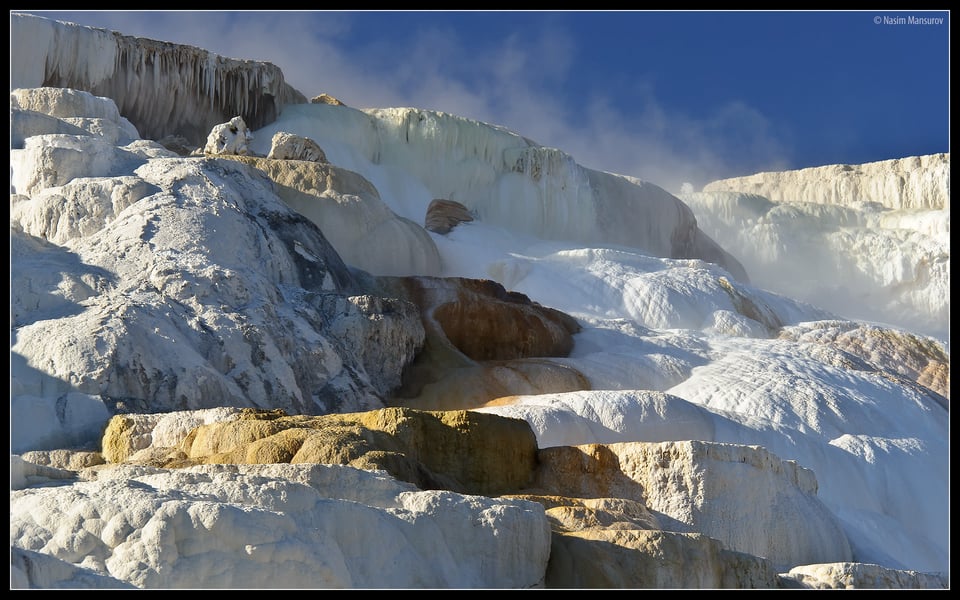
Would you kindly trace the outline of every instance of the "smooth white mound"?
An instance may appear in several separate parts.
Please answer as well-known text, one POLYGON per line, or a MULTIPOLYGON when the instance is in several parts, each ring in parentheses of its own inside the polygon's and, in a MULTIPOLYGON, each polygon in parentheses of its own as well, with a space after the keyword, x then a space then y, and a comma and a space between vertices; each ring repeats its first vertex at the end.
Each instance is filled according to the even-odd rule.
MULTIPOLYGON (((338 465, 211 465, 174 471, 120 466, 97 471, 92 479, 65 485, 37 484, 11 493, 11 545, 26 551, 41 552, 85 571, 88 581, 103 576, 141 588, 528 588, 542 585, 550 550, 550 528, 542 506, 534 502, 463 495, 441 491, 422 491, 382 474, 338 465)), ((33 587, 57 587, 56 572, 19 571, 13 581, 33 587)))
POLYGON ((115 102, 110 98, 98 96, 81 90, 48 87, 38 88, 18 88, 11 91, 11 108, 27 111, 32 111, 72 122, 80 126, 97 124, 98 129, 97 134, 103 137, 109 137, 110 141, 118 145, 125 145, 141 137, 135 126, 128 120, 121 116, 115 102), (104 129, 104 123, 110 124, 104 129), (104 135, 108 130, 110 135, 104 135))

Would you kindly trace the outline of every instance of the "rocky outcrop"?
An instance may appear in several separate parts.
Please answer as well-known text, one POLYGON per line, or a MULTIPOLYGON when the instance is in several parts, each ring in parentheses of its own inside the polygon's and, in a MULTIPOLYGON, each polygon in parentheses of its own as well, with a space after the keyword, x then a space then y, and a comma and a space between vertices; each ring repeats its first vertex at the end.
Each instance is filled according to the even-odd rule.
POLYGON ((327 163, 299 160, 275 160, 267 158, 237 157, 240 161, 264 171, 275 183, 278 195, 288 206, 314 223, 323 233, 345 263, 375 275, 439 275, 441 270, 440 256, 435 244, 428 233, 417 224, 394 213, 381 199, 378 191, 368 180, 356 173, 327 163))
MULTIPOLYGON (((813 574, 819 564, 850 562, 846 538, 816 498, 816 481, 812 473, 790 461, 782 461, 762 448, 698 442, 604 444, 537 449, 533 433, 523 421, 468 411, 434 412, 393 409, 311 417, 286 415, 282 411, 222 410, 164 415, 126 415, 113 417, 102 444, 125 464, 100 465, 71 474, 78 481, 136 479, 133 464, 152 465, 153 482, 169 476, 188 480, 201 472, 220 479, 220 489, 241 490, 246 473, 259 473, 261 488, 273 473, 287 473, 287 483, 273 482, 270 494, 244 492, 245 497, 283 498, 282 503, 293 503, 293 487, 306 476, 315 481, 320 469, 328 476, 340 472, 335 465, 348 465, 415 484, 417 488, 503 495, 499 502, 515 506, 541 504, 553 540, 541 583, 547 587, 637 587, 734 588, 823 587, 802 570, 786 570, 802 564, 813 574), (305 463, 314 464, 308 471, 283 471, 305 463), (249 465, 269 465, 266 471, 250 471, 249 465)), ((907 577, 886 569, 887 581, 860 579, 863 587, 931 586, 938 578, 907 577)), ((347 497, 335 487, 323 489, 331 497, 371 503, 361 488, 352 488, 347 497)), ((34 468, 33 477, 71 477, 70 472, 34 468)), ((20 513, 18 498, 13 517, 15 524, 31 518, 20 513)), ((524 555, 530 552, 528 539, 512 551, 524 555)), ((348 564, 351 571, 364 568, 362 562, 348 564)), ((420 526, 414 538, 427 534, 420 526)))
MULTIPOLYGON (((372 412, 309 417, 259 411, 200 416, 210 420, 179 439, 167 436, 164 461, 155 465, 168 467, 204 463, 306 463, 345 464, 371 470, 384 470, 423 489, 447 489, 464 493, 540 495, 558 530, 575 532, 590 528, 662 530, 682 534, 702 534, 723 542, 710 552, 721 548, 763 557, 782 570, 800 564, 850 561, 850 549, 844 533, 817 497, 817 482, 812 472, 790 461, 783 461, 762 448, 703 442, 620 443, 538 449, 533 432, 524 421, 469 411, 432 412, 403 409, 386 409, 372 412)), ((104 438, 103 449, 133 447, 128 431, 131 417, 115 416, 104 438)), ((133 451, 112 451, 111 456, 134 457, 133 451)))
POLYGON ((11 192, 33 197, 45 189, 62 186, 80 177, 110 177, 128 175, 136 168, 145 162, 145 158, 137 153, 115 145, 99 137, 80 135, 49 134, 30 137, 25 140, 24 149, 16 151, 17 165, 12 169, 11 178, 12 187, 11 192))
POLYGON ((308 138, 287 132, 277 132, 271 140, 271 149, 266 158, 281 160, 299 160, 323 163, 327 162, 325 154, 315 141, 308 138))
POLYGON ((114 100, 121 115, 130 121, 144 138, 158 139, 171 134, 183 136, 196 146, 203 145, 212 126, 239 115, 254 131, 274 121, 286 104, 305 103, 307 98, 286 83, 282 71, 271 63, 226 58, 195 47, 123 35, 119 33, 18 13, 11 13, 11 46, 18 50, 11 55, 11 88, 59 87, 85 91, 114 100))
POLYGON ((820 321, 783 328, 780 333, 780 338, 806 343, 823 344, 841 353, 834 362, 847 363, 852 368, 875 370, 894 378, 905 378, 934 392, 943 407, 949 410, 950 387, 949 356, 945 347, 936 340, 915 335, 905 331, 872 325, 840 321, 820 321), (857 360, 862 360, 866 364, 858 365, 857 360))
POLYGON ((546 588, 584 589, 588 588, 625 589, 649 588, 672 589, 690 588, 703 589, 737 588, 742 589, 765 589, 778 588, 776 570, 762 558, 728 550, 717 540, 703 535, 639 529, 604 529, 594 528, 554 536, 546 579, 546 588))
POLYGON ((107 424, 100 443, 101 452, 106 461, 113 463, 121 463, 129 460, 138 463, 144 462, 144 455, 137 456, 138 452, 148 450, 148 458, 176 447, 196 428, 207 424, 234 420, 244 413, 243 409, 232 407, 219 407, 210 409, 181 411, 149 414, 126 414, 113 416, 107 424))
MULTIPOLYGON (((114 177, 77 177, 62 185, 46 187, 34 193, 32 197, 18 196, 11 202, 11 218, 18 223, 24 232, 55 244, 63 245, 86 236, 94 235, 116 220, 121 212, 138 201, 159 191, 157 187, 134 175, 119 175, 114 177)), ((80 150, 70 152, 70 156, 80 157, 85 154, 80 150)), ((43 168, 41 163, 44 153, 40 153, 35 164, 43 168)), ((33 191, 31 185, 26 191, 33 191)))
POLYGON ((468 209, 460 203, 454 201, 442 199, 434 199, 428 207, 424 223, 425 228, 430 231, 440 234, 447 234, 460 223, 473 221, 473 217, 468 209))
POLYGON ((37 135, 50 134, 85 135, 89 135, 86 131, 63 120, 30 110, 23 110, 11 107, 10 114, 10 135, 11 151, 23 149, 26 138, 37 135))
POLYGON ((292 412, 323 413, 352 405, 358 409, 379 407, 424 339, 419 317, 413 306, 387 299, 379 301, 364 297, 346 266, 314 225, 287 207, 275 195, 273 184, 258 172, 236 162, 176 158, 146 159, 88 136, 58 136, 61 146, 39 145, 35 148, 68 149, 76 164, 61 156, 51 158, 63 164, 52 181, 44 174, 46 153, 30 154, 31 143, 50 136, 29 137, 13 175, 36 173, 13 204, 17 258, 11 280, 33 282, 16 288, 10 301, 16 328, 13 412, 24 417, 23 432, 37 431, 37 405, 62 403, 69 393, 104 405, 106 412, 182 410, 215 406, 280 406, 292 412), (37 289, 36 271, 63 274, 76 285, 37 289), (44 374, 31 374, 28 364, 45 364, 44 374), (337 337, 345 332, 357 337, 343 346, 337 337), (61 247, 43 245, 43 237, 67 244, 61 247), (357 352, 357 344, 370 345, 370 353, 357 352))
POLYGON ((703 192, 716 192, 727 191, 761 195, 775 202, 803 202, 851 206, 863 202, 873 202, 892 209, 949 210, 950 191, 949 184, 950 162, 948 153, 896 159, 856 165, 839 164, 795 170, 764 173, 715 181, 704 186, 703 192))
POLYGON ((793 568, 788 573, 780 575, 781 583, 780 587, 790 588, 835 589, 949 589, 949 583, 946 577, 938 574, 885 568, 878 565, 859 563, 834 563, 830 564, 806 565, 793 568))
POLYGON ((403 385, 395 391, 394 404, 429 410, 449 410, 474 408, 498 397, 516 394, 588 389, 590 384, 575 368, 549 359, 568 355, 574 344, 573 335, 581 329, 576 320, 560 311, 539 305, 522 294, 508 291, 494 281, 457 278, 410 277, 406 278, 380 278, 378 282, 383 295, 398 295, 419 306, 426 337, 423 350, 405 372, 403 385))
POLYGON ((560 311, 539 305, 520 293, 507 291, 495 281, 458 278, 438 278, 414 277, 396 281, 406 289, 405 297, 416 299, 429 328, 437 327, 444 337, 460 352, 474 361, 505 360, 534 357, 566 356, 573 347, 573 335, 581 329, 576 320, 560 311))
POLYGON ((545 583, 546 588, 609 589, 663 588, 716 588, 766 589, 779 587, 776 569, 764 558, 728 550, 721 541, 700 534, 680 533, 664 530, 659 518, 641 502, 622 498, 577 498, 554 496, 519 495, 514 497, 532 500, 543 504, 553 532, 551 552, 545 583))
MULTIPOLYGON (((121 116, 116 104, 111 98, 99 97, 85 91, 56 87, 41 87, 37 88, 14 89, 11 93, 11 110, 30 111, 57 118, 99 137, 104 137, 110 143, 117 145, 125 145, 141 137, 135 126, 128 120, 121 116), (95 126, 98 130, 92 131, 95 126)), ((50 131, 49 133, 71 133, 68 131, 50 131)), ((30 137, 21 133, 17 137, 30 137)), ((31 133, 35 135, 41 132, 31 133)))
POLYGON ((91 451, 58 449, 47 451, 32 451, 24 452, 20 457, 24 462, 43 467, 50 467, 70 471, 79 471, 86 468, 107 463, 101 451, 91 451))
POLYGON ((326 93, 322 93, 310 99, 310 102, 314 104, 323 104, 339 106, 344 106, 344 103, 338 99, 326 93))
POLYGON ((52 134, 91 136, 101 139, 111 145, 123 146, 139 139, 139 134, 134 126, 120 115, 113 101, 108 98, 97 97, 87 92, 58 88, 15 89, 11 93, 11 150, 24 149, 26 139, 32 136, 52 134))
MULTIPOLYGON (((11 215, 25 237, 16 247, 37 256, 30 236, 68 245, 98 267, 79 277, 63 298, 64 310, 79 300, 103 305, 104 314, 118 314, 118 325, 126 329, 131 313, 168 343, 136 346, 115 355, 117 341, 105 343, 101 334, 82 333, 88 327, 102 327, 92 313, 85 312, 68 321, 37 324, 45 336, 48 325, 90 340, 89 344, 66 345, 53 364, 69 365, 78 383, 45 388, 48 393, 87 393, 106 405, 104 415, 121 408, 114 399, 122 395, 124 410, 200 408, 212 398, 239 406, 277 402, 292 412, 326 412, 330 406, 303 404, 303 382, 322 380, 322 370, 303 365, 285 373, 282 362, 264 359, 281 347, 308 360, 311 347, 329 357, 320 361, 345 379, 362 381, 337 398, 353 398, 358 409, 401 388, 447 380, 432 393, 445 401, 417 405, 423 408, 468 408, 502 395, 586 388, 588 383, 570 367, 531 359, 568 354, 578 325, 560 312, 542 307, 491 282, 434 279, 407 281, 403 296, 420 303, 423 315, 417 316, 411 304, 370 295, 337 295, 337 291, 364 287, 348 272, 338 256, 359 257, 353 264, 375 270, 362 256, 398 258, 397 244, 382 236, 383 226, 364 232, 364 214, 405 224, 380 202, 375 188, 360 176, 331 165, 305 161, 229 156, 268 173, 276 185, 273 189, 240 165, 181 160, 165 149, 170 161, 146 164, 149 158, 118 148, 95 136, 60 136, 60 148, 69 148, 71 153, 52 157, 23 151, 13 171, 24 193, 14 197, 11 215), (228 309, 275 295, 278 291, 243 267, 245 259, 216 244, 214 232, 235 240, 252 235, 243 248, 253 252, 264 246, 286 247, 295 269, 272 257, 275 281, 302 281, 316 296, 300 308, 339 350, 315 342, 301 347, 256 333, 251 321, 228 309), (473 381, 486 375, 483 385, 464 387, 465 371, 447 371, 428 381, 401 377, 423 340, 419 320, 427 314, 440 344, 451 345, 460 362, 446 366, 476 370, 473 381), (190 310, 205 315, 195 327, 184 327, 147 304, 112 307, 111 280, 118 276, 160 291, 157 301, 185 303, 169 314, 190 310), (337 255, 313 232, 317 247, 308 251, 298 216, 278 217, 285 212, 271 198, 277 189, 281 198, 335 236, 337 255), (221 266, 186 285, 177 283, 188 271, 159 266, 184 251, 206 255, 198 264, 221 266), (234 211, 219 211, 218 203, 238 201, 257 208, 267 226, 254 229, 234 211), (103 236, 128 240, 126 254, 99 255, 103 236), (178 390, 197 376, 205 385, 185 395, 178 390), (53 180, 47 179, 44 158, 60 161, 53 180), (327 253, 333 270, 313 272, 327 253), (154 237, 162 239, 169 256, 156 251, 154 237), (146 238, 135 225, 142 220, 150 224, 146 238), (239 328, 236 335, 225 336, 225 322, 239 328), (162 385, 146 372, 165 373, 162 385), (475 338, 471 328, 482 326, 486 334, 475 338), (282 237, 297 232, 285 241, 274 240, 272 230, 282 237), (478 360, 500 362, 476 369, 478 360), (351 356, 345 366, 332 356, 351 356), (450 395, 454 385, 467 394, 450 395), (115 358, 104 367, 104 352, 115 358), (261 369, 267 379, 250 378, 261 369), (200 354, 183 353, 183 344, 200 354), (393 246, 390 252, 376 249, 381 245, 393 246)), ((14 296, 12 306, 18 323, 25 323, 47 304, 25 284, 14 296)), ((410 237, 423 242, 421 265, 406 264, 407 269, 439 270, 436 248, 423 229, 409 222, 410 237)), ((72 95, 87 100, 73 103, 71 113, 110 112, 111 100, 72 95)), ((39 386, 25 385, 14 406, 38 394, 39 386)), ((33 136, 28 148, 50 149, 50 138, 33 136)), ((272 327, 279 315, 266 310, 261 327, 272 327)), ((49 105, 66 104, 51 93, 42 95, 49 105)), ((50 247, 50 260, 63 252, 50 247)), ((69 259, 57 270, 70 272, 69 259)), ((33 350, 25 350, 24 360, 31 360, 33 350)), ((33 339, 29 328, 18 335, 33 339)))
MULTIPOLYGON (((309 380, 318 383, 327 377, 317 367, 326 363, 336 373, 347 374, 339 358, 332 364, 333 348, 321 342, 290 344, 305 333, 304 325, 313 320, 313 328, 323 328, 316 312, 327 302, 348 319, 363 313, 347 299, 323 301, 322 294, 346 289, 351 280, 344 264, 311 223, 286 209, 265 185, 236 163, 224 162, 220 189, 199 174, 196 162, 176 159, 152 164, 139 176, 160 191, 197 184, 213 195, 190 201, 161 191, 130 205, 123 218, 108 223, 101 229, 74 242, 71 250, 85 257, 85 262, 126 281, 127 290, 143 289, 153 299, 147 304, 128 301, 130 291, 115 290, 108 284, 91 296, 76 298, 102 307, 79 314, 74 320, 38 321, 34 328, 24 327, 13 350, 29 357, 35 350, 58 355, 53 364, 70 371, 77 390, 144 401, 165 410, 221 404, 228 399, 287 396, 291 410, 313 412, 319 408, 301 386, 309 380), (299 312, 286 316, 267 307, 283 304, 279 298, 285 282, 319 294, 315 308, 302 305, 299 312), (221 211, 220 218, 210 219, 215 203, 252 203, 261 220, 250 220, 234 210, 221 211), (90 343, 59 346, 52 342, 56 335, 76 335, 90 343), (192 273, 183 254, 204 257, 197 265, 203 272, 192 273), (114 337, 114 325, 121 331, 148 327, 138 335, 114 337), (284 321, 291 330, 286 342, 266 332, 282 330, 284 321), (244 264, 273 265, 258 274, 245 270, 244 264), (189 235, 195 242, 190 249, 180 245, 180 235, 189 235), (112 356, 106 373, 96 357, 112 356), (41 346, 31 344, 33 334, 45 336, 41 346), (204 302, 217 289, 215 306, 204 302), (231 243, 217 244, 218 235, 225 235, 231 243), (267 379, 249 379, 257 371, 267 379), (237 311, 252 304, 261 309, 237 311), (95 315, 104 311, 105 322, 95 315), (244 258, 238 251, 254 253, 244 258), (270 247, 268 259, 261 256, 270 247)), ((412 344, 404 354, 411 358, 417 343, 418 318, 411 312, 412 344)), ((14 295, 13 306, 23 306, 14 295)), ((403 320, 402 310, 394 314, 403 320)))
MULTIPOLYGON (((343 464, 371 470, 383 470, 400 480, 412 483, 421 489, 445 489, 462 493, 495 495, 524 488, 531 480, 536 462, 537 447, 534 435, 525 421, 464 411, 431 412, 395 408, 363 413, 334 414, 314 417, 285 415, 282 411, 244 411, 230 418, 198 426, 179 442, 177 448, 163 447, 169 453, 159 465, 164 467, 219 463, 239 464, 300 463, 343 464)), ((112 449, 110 456, 135 456, 115 449, 131 446, 126 435, 128 417, 116 416, 111 421, 103 442, 104 450, 112 449)))
POLYGON ((203 150, 204 154, 223 155, 245 155, 249 154, 248 144, 253 140, 253 135, 241 117, 235 116, 226 123, 222 123, 213 127, 208 136, 203 150))
POLYGON ((839 524, 817 497, 817 482, 813 473, 789 461, 783 461, 763 448, 693 441, 654 443, 625 443, 547 448, 540 451, 535 489, 548 495, 595 498, 625 498, 640 501, 656 516, 664 530, 680 533, 699 533, 719 540, 730 550, 764 557, 779 569, 801 564, 850 561, 850 546, 839 524))

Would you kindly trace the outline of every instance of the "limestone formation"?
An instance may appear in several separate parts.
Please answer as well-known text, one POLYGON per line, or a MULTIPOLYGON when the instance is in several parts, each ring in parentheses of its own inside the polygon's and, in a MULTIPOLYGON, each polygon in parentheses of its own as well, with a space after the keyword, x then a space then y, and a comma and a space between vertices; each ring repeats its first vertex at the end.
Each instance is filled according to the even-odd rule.
POLYGON ((127 465, 79 473, 75 485, 50 485, 56 481, 11 491, 11 586, 18 589, 63 587, 163 589, 480 588, 542 588, 550 551, 550 528, 541 505, 530 501, 455 494, 447 491, 422 491, 380 473, 338 465, 304 464, 272 464, 268 465, 209 465, 173 470, 127 465))
POLYGON ((523 494, 509 496, 535 501, 543 505, 553 530, 558 533, 571 532, 587 529, 641 529, 658 530, 662 529, 659 519, 640 501, 621 498, 576 498, 556 496, 543 496, 523 494))
MULTIPOLYGON (((719 265, 740 282, 750 280, 741 263, 699 229, 695 215, 681 200, 653 183, 584 167, 559 149, 544 147, 509 130, 450 114, 414 108, 387 108, 339 111, 319 111, 313 106, 294 106, 286 109, 291 118, 326 119, 338 133, 324 129, 311 130, 315 140, 325 145, 322 136, 331 135, 342 148, 385 171, 402 173, 404 185, 414 184, 429 190, 430 196, 459 202, 486 224, 547 240, 569 240, 584 244, 623 245, 653 256, 708 261, 719 265)), ((263 129, 264 136, 284 129, 279 124, 263 129)), ((416 219, 424 215, 424 207, 417 209, 416 219)))
MULTIPOLYGON (((108 178, 48 182, 44 174, 27 187, 32 196, 18 196, 12 214, 19 228, 69 244, 69 248, 44 244, 24 231, 11 233, 16 260, 11 281, 26 283, 14 287, 10 305, 19 329, 11 352, 23 363, 13 401, 24 433, 65 421, 52 406, 67 394, 77 393, 105 407, 104 418, 115 412, 167 411, 216 406, 276 405, 294 412, 319 413, 346 408, 379 408, 422 342, 423 330, 416 309, 401 302, 366 300, 342 260, 311 222, 290 210, 275 196, 273 184, 257 171, 233 161, 164 158, 150 161, 138 174, 112 179, 111 172, 125 164, 110 153, 84 152, 70 150, 80 163, 102 164, 108 178), (25 376, 36 353, 43 353, 48 370, 41 375, 25 376), (44 419, 36 407, 49 403, 53 419, 44 419), (354 345, 370 343, 370 352, 358 353, 354 345), (39 277, 37 273, 51 273, 48 289, 39 277), (354 340, 337 340, 341 333, 358 336, 354 340)), ((27 151, 44 136, 27 138, 27 151)), ((70 135, 69 143, 96 138, 70 135)), ((69 161, 56 177, 67 177, 69 161)), ((78 425, 96 432, 97 423, 78 425)))
MULTIPOLYGON (((425 489, 452 490, 470 494, 503 495, 500 501, 515 507, 539 504, 552 532, 549 556, 538 584, 548 588, 945 588, 945 580, 937 575, 902 571, 829 559, 845 555, 846 539, 815 499, 816 482, 811 473, 760 448, 698 442, 607 444, 537 450, 531 429, 522 421, 473 412, 434 412, 394 409, 311 417, 285 415, 283 411, 215 410, 155 415, 114 416, 103 440, 103 449, 141 446, 141 450, 122 459, 125 465, 81 467, 80 473, 33 465, 13 456, 14 490, 50 478, 123 482, 139 475, 125 471, 139 464, 162 468, 143 471, 163 478, 171 467, 188 479, 197 474, 231 478, 230 490, 242 484, 244 473, 260 474, 259 486, 278 469, 315 465, 297 475, 289 471, 283 493, 271 486, 270 498, 286 498, 289 503, 296 480, 316 486, 342 464, 383 473, 425 489)), ((370 503, 373 497, 354 486, 326 491, 336 497, 370 503)), ((512 549, 521 556, 531 551, 533 538, 512 549)), ((13 510, 17 524, 28 519, 16 505, 13 510)), ((143 583, 127 574, 120 580, 143 583)), ((250 491, 246 498, 267 497, 250 491)), ((181 482, 173 490, 190 489, 181 482)))
POLYGON ((472 221, 473 217, 468 209, 458 202, 442 199, 434 199, 428 207, 425 219, 425 228, 430 231, 440 234, 447 234, 460 223, 472 221))
POLYGON ((704 192, 731 191, 761 195, 775 202, 803 202, 845 205, 873 202, 894 209, 920 209, 933 210, 948 209, 950 196, 949 181, 950 165, 948 153, 903 158, 856 165, 839 164, 795 170, 763 173, 711 182, 702 188, 704 192))
MULTIPOLYGON (((113 177, 77 177, 63 184, 42 189, 33 194, 33 198, 19 198, 11 204, 11 218, 17 221, 25 233, 62 245, 74 240, 94 235, 116 220, 122 211, 138 201, 159 191, 157 187, 134 175, 120 175, 113 177)), ((79 151, 75 157, 92 156, 79 151)))
POLYGON ((262 170, 277 184, 277 193, 286 204, 311 221, 322 231, 345 263, 376 275, 439 275, 441 270, 439 253, 433 240, 423 228, 409 220, 398 216, 382 200, 376 188, 366 179, 357 173, 322 162, 279 160, 250 157, 234 157, 238 160, 262 170))
POLYGON ((73 480, 76 476, 76 472, 72 470, 37 464, 26 460, 19 455, 11 454, 10 473, 11 490, 20 490, 39 482, 45 482, 67 480, 73 480))
POLYGON ((207 424, 234 420, 243 413, 243 409, 228 407, 210 409, 182 411, 152 414, 127 414, 114 416, 107 424, 100 444, 104 458, 111 463, 119 463, 127 461, 139 451, 153 447, 166 450, 177 446, 197 427, 207 424))
POLYGON ((23 149, 26 138, 37 135, 50 134, 83 135, 90 135, 86 131, 61 119, 31 110, 23 110, 11 107, 10 116, 10 135, 11 151, 23 149))
POLYGON ((494 281, 459 278, 410 277, 406 278, 379 278, 383 295, 397 294, 420 307, 426 338, 423 350, 405 372, 403 385, 396 390, 394 404, 432 410, 474 408, 498 397, 538 391, 569 391, 589 388, 589 382, 576 369, 549 359, 568 355, 573 347, 573 336, 581 328, 576 320, 560 311, 539 305, 522 294, 509 292, 494 281))
POLYGON ((11 547, 10 588, 19 590, 34 589, 116 589, 136 590, 136 586, 109 576, 105 576, 92 570, 55 557, 51 555, 18 547, 11 547))
MULTIPOLYGON (((241 411, 229 415, 222 412, 212 414, 178 441, 172 438, 156 443, 147 462, 164 467, 181 467, 194 464, 227 463, 231 464, 302 463, 344 464, 372 470, 384 470, 400 480, 412 483, 423 489, 445 489, 466 493, 493 495, 524 488, 532 481, 537 451, 535 438, 525 421, 463 411, 429 412, 395 408, 364 413, 340 414, 315 417, 287 415, 280 411, 241 411)), ((104 455, 114 462, 141 462, 131 450, 148 447, 132 440, 138 439, 153 443, 148 431, 134 430, 139 426, 154 430, 160 419, 118 415, 111 419, 103 440, 104 455)))
POLYGON ((28 451, 19 456, 25 461, 40 466, 46 466, 71 471, 76 471, 95 466, 105 464, 106 460, 100 451, 91 451, 58 449, 47 451, 28 451))
POLYGON ((98 136, 80 135, 46 134, 26 138, 23 149, 15 151, 17 162, 11 173, 11 192, 33 197, 43 190, 62 186, 80 177, 110 177, 128 175, 147 160, 135 153, 111 143, 98 136))
POLYGON ((605 389, 594 389, 581 392, 576 391, 500 397, 474 410, 523 419, 529 423, 537 435, 539 447, 543 449, 560 446, 578 446, 591 443, 607 444, 632 441, 643 442, 660 442, 692 439, 717 442, 717 419, 708 409, 667 393, 636 389, 617 390, 605 389))
MULTIPOLYGON (((709 191, 682 195, 683 200, 696 212, 699 227, 741 259, 755 285, 817 306, 845 317, 889 324, 946 339, 949 319, 949 205, 939 205, 932 199, 949 195, 948 155, 942 162, 928 156, 881 165, 866 165, 874 175, 864 175, 863 189, 840 176, 849 172, 824 168, 783 173, 785 189, 773 183, 762 188, 770 198, 745 191, 709 191), (897 176, 897 166, 913 162, 918 165, 903 183, 897 176), (795 186, 786 185, 790 176, 799 179, 795 186)), ((716 183, 719 189, 728 184, 736 190, 736 180, 716 183)))
POLYGON ((547 588, 604 588, 611 589, 656 588, 670 589, 687 588, 710 589, 730 588, 749 589, 769 589, 778 587, 777 573, 770 563, 763 558, 729 550, 718 540, 698 534, 632 529, 588 529, 554 536, 546 582, 547 588))
POLYGON ((59 87, 15 88, 11 93, 11 109, 32 111, 60 119, 86 119, 87 127, 83 127, 83 122, 75 124, 82 129, 87 130, 91 124, 102 123, 112 123, 114 132, 107 141, 116 145, 124 145, 141 137, 135 126, 121 115, 114 100, 109 97, 96 96, 90 92, 59 87))
POLYGON ((219 124, 213 127, 208 136, 203 152, 209 154, 245 155, 249 154, 248 144, 253 140, 253 136, 241 116, 235 116, 229 122, 219 124))
POLYGON ((268 63, 227 59, 197 49, 13 13, 11 17, 11 390, 11 588, 19 588, 749 588, 949 588, 949 344, 885 326, 844 321, 827 310, 747 283, 756 266, 788 273, 798 289, 823 291, 844 310, 869 304, 946 323, 949 304, 949 154, 758 177, 760 195, 729 191, 674 196, 650 182, 581 167, 567 154, 497 126, 417 108, 353 109, 324 94, 310 104, 268 63))
POLYGON ((782 582, 781 587, 797 587, 817 589, 949 589, 949 583, 946 577, 938 574, 892 569, 873 564, 855 563, 829 563, 795 567, 788 572, 780 576, 782 582))
POLYGON ((640 501, 657 516, 664 530, 680 533, 699 533, 720 540, 727 549, 765 558, 778 570, 802 564, 849 561, 852 555, 848 540, 834 517, 816 496, 817 484, 813 473, 789 461, 783 461, 763 448, 691 441, 685 442, 598 444, 574 447, 566 446, 539 450, 537 480, 532 489, 548 495, 593 498, 624 498, 640 501))
POLYGON ((315 141, 308 138, 287 132, 276 132, 271 141, 271 148, 267 158, 282 160, 299 160, 323 163, 327 162, 325 154, 315 141))
POLYGON ((11 54, 11 88, 59 87, 85 91, 98 96, 111 98, 123 116, 130 121, 144 138, 159 139, 170 134, 185 136, 193 145, 202 146, 212 127, 239 114, 254 131, 274 121, 286 105, 307 102, 306 97, 286 83, 282 71, 271 63, 227 58, 196 47, 123 35, 119 33, 18 13, 11 13, 11 46, 17 50, 11 54))
MULTIPOLYGON (((545 505, 557 531, 577 532, 586 529, 649 529, 706 534, 721 541, 725 548, 764 557, 778 567, 849 560, 850 552, 845 536, 816 498, 816 481, 811 472, 758 448, 700 442, 632 443, 537 449, 531 430, 523 421, 460 411, 440 412, 387 409, 373 412, 312 417, 288 416, 281 412, 243 411, 230 415, 221 412, 185 435, 166 437, 168 456, 166 467, 208 463, 251 464, 285 462, 346 464, 366 469, 382 469, 423 489, 447 489, 468 493, 520 493, 545 505)), ((135 417, 115 416, 104 439, 104 448, 130 447, 129 427, 117 424, 139 422, 135 417)), ((148 430, 160 419, 141 421, 148 430)))
POLYGON ((421 308, 427 329, 436 329, 461 353, 475 361, 492 360, 506 360, 533 357, 567 356, 573 346, 573 334, 581 329, 576 320, 560 311, 539 305, 520 293, 507 291, 502 285, 490 280, 414 277, 397 282, 406 289, 406 297, 413 299, 421 308))
POLYGON ((891 377, 902 377, 927 388, 936 394, 934 398, 945 408, 949 409, 950 388, 949 356, 945 347, 934 339, 921 337, 901 330, 874 325, 841 321, 820 321, 784 328, 780 333, 781 339, 790 339, 805 343, 810 342, 825 345, 841 353, 835 360, 852 368, 877 370, 891 377), (856 359, 863 360, 865 364, 859 363, 856 359))
POLYGON ((323 104, 339 106, 344 106, 343 102, 336 98, 326 93, 323 93, 311 98, 310 102, 314 104, 323 104))

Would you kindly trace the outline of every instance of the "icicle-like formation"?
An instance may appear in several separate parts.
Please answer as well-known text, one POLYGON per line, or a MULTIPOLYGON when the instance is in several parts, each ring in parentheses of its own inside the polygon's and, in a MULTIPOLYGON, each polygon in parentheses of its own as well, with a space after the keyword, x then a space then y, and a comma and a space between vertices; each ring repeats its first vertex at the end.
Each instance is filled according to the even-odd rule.
POLYGON ((679 258, 700 257, 695 216, 677 198, 655 185, 621 176, 585 168, 563 151, 542 146, 509 130, 444 113, 408 108, 365 110, 373 118, 380 140, 380 154, 374 162, 398 167, 417 176, 431 191, 434 197, 455 200, 476 211, 482 220, 503 225, 548 239, 573 239, 584 242, 618 244, 641 248, 656 255, 679 258))
POLYGON ((367 110, 377 131, 379 156, 369 158, 376 163, 393 166, 414 174, 430 189, 433 197, 455 200, 476 211, 482 220, 512 225, 540 237, 586 239, 594 237, 595 199, 585 171, 568 155, 558 150, 543 147, 511 131, 450 114, 409 108, 367 110))
POLYGON ((13 12, 11 16, 11 89, 31 87, 67 87, 86 91, 113 99, 123 116, 133 123, 144 138, 157 139, 170 134, 180 135, 201 146, 212 127, 240 114, 253 130, 260 128, 276 119, 285 104, 305 103, 307 98, 286 84, 279 68, 270 63, 225 58, 194 47, 122 35, 118 33, 13 12))

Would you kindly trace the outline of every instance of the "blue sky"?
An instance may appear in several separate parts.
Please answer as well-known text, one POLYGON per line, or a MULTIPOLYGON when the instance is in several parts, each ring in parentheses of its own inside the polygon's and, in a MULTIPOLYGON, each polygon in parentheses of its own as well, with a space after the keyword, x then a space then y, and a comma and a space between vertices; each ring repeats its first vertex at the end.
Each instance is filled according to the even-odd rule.
POLYGON ((850 12, 451 12, 255 12, 21 11, 133 35, 193 45, 233 58, 271 61, 281 67, 289 83, 309 97, 326 92, 357 108, 407 106, 439 110, 507 127, 539 143, 564 150, 585 166, 640 177, 677 192, 685 180, 698 188, 711 180, 763 171, 841 163, 849 164, 949 151, 949 12, 850 12), (909 24, 908 16, 943 17, 943 24, 909 24))

